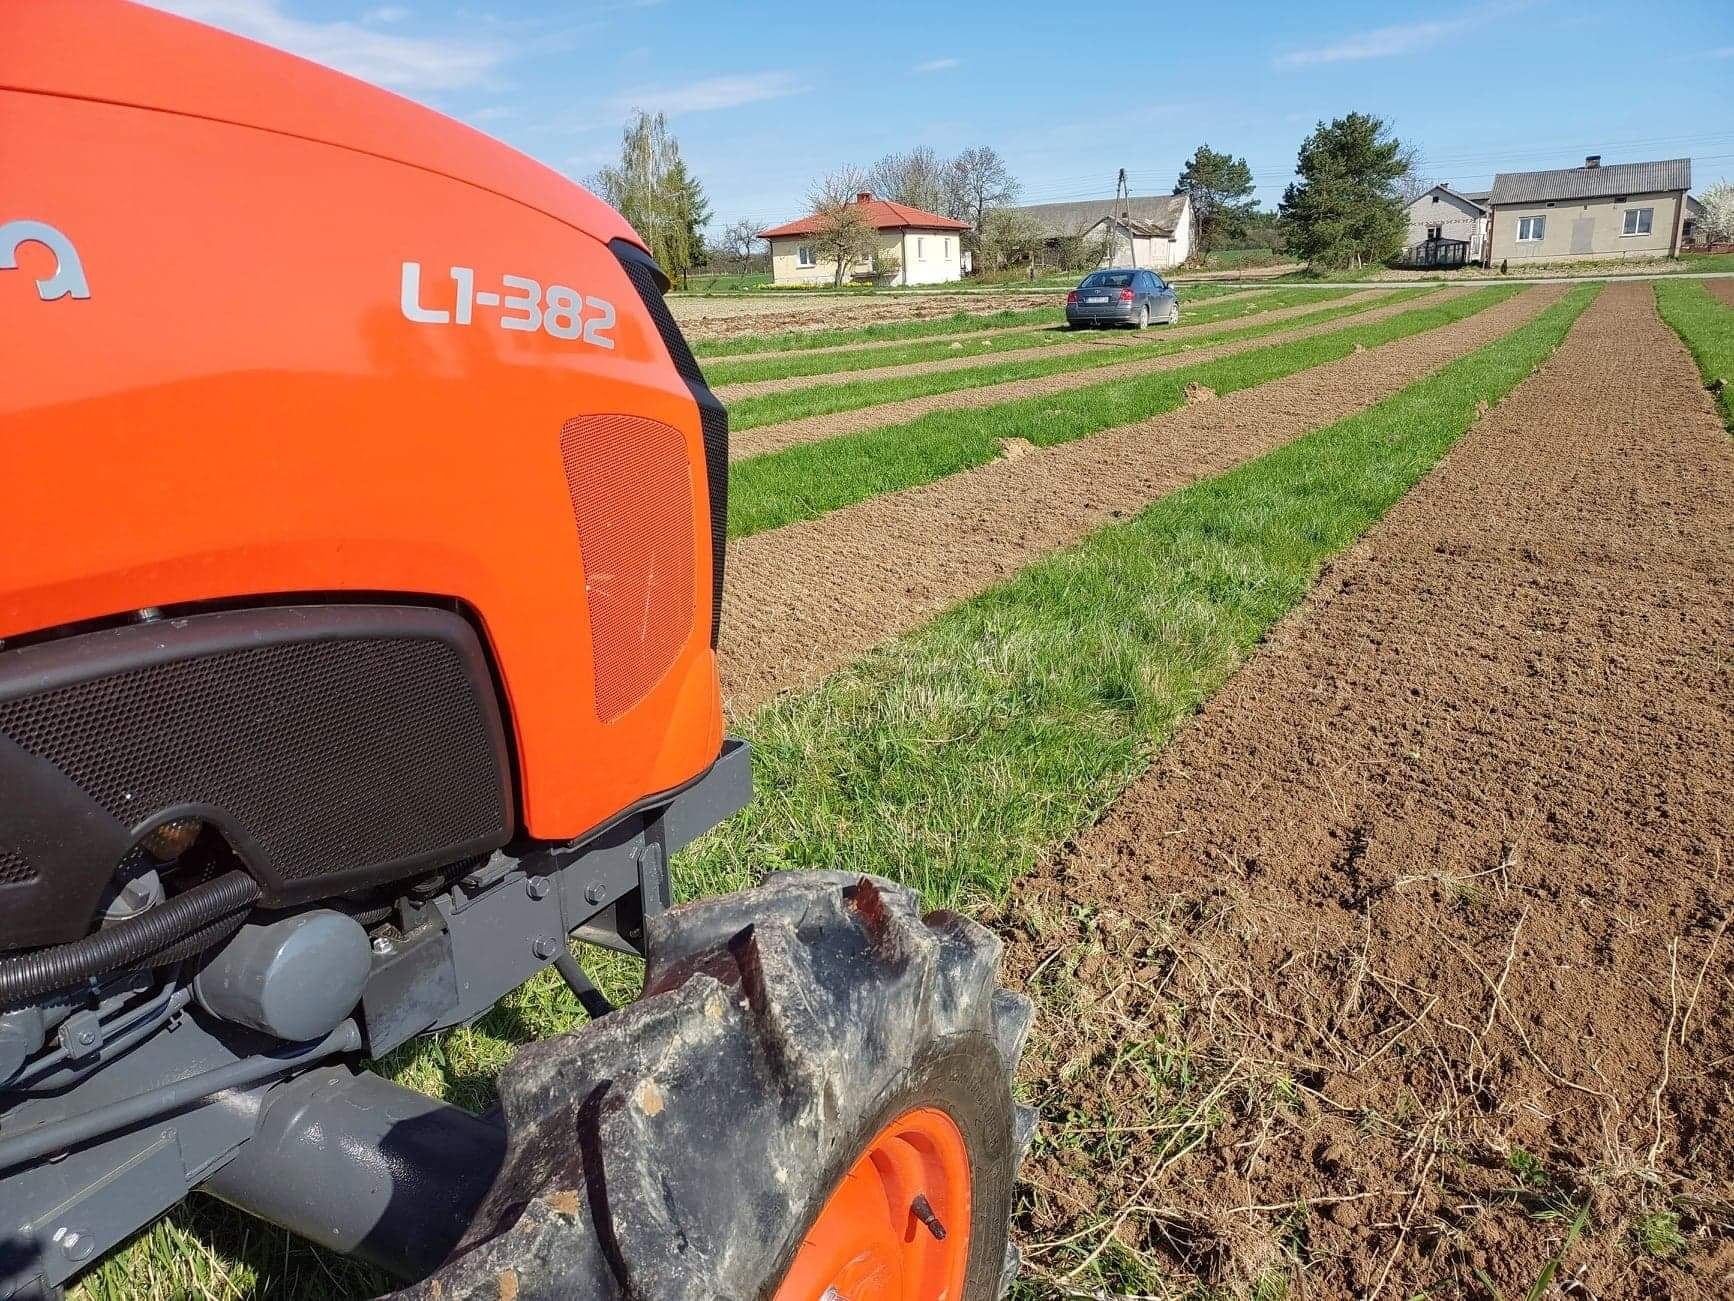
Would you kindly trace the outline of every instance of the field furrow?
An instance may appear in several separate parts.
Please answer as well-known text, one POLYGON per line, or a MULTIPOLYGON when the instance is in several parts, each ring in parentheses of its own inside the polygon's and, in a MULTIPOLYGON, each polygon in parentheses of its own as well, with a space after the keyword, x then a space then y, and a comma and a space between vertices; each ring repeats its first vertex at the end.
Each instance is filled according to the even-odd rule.
MULTIPOLYGON (((1334 314, 1315 323, 1214 344, 1205 343, 1156 356, 975 387, 964 388, 745 429, 731 434, 730 460, 739 461, 793 447, 884 426, 902 425, 934 411, 973 409, 995 404, 1046 396, 1168 370, 1344 329, 1350 318, 1334 314)), ((1416 308, 1417 300, 1408 296, 1383 304, 1375 292, 1351 305, 1352 321, 1357 324, 1383 320, 1416 308)), ((1462 297, 1471 290, 1452 288, 1425 295, 1429 303, 1462 297)), ((1333 306, 1348 305, 1346 299, 1333 306)))
POLYGON ((1532 289, 1457 322, 1246 390, 1059 446, 1012 457, 735 543, 731 553, 720 650, 726 696, 733 713, 742 714, 778 691, 811 683, 884 639, 914 627, 938 611, 1113 519, 1127 515, 1200 476, 1216 473, 1380 399, 1438 367, 1528 321, 1560 295, 1559 289, 1532 289))
POLYGON ((1169 1282, 1275 1295, 1537 1295, 1550 1259, 1582 1295, 1610 1298, 1726 1296, 1727 1258, 1712 1245, 1734 1173, 1723 1064, 1734 1057, 1733 951, 1718 942, 1734 910, 1734 680, 1734 452, 1688 355, 1657 317, 1651 286, 1613 285, 1584 313, 1558 350, 1332 567, 1322 583, 1089 832, 1014 887, 1003 912, 1010 966, 1039 1006, 1024 1076, 1047 1124, 1029 1173, 1021 1230, 1037 1277, 1110 1292, 1166 1293, 1169 1282), (1695 1222, 1710 1245, 1686 1259, 1695 1222))
POLYGON ((1723 303, 1734 308, 1734 277, 1709 278, 1703 282, 1706 288, 1723 303))
MULTIPOLYGON (((1076 332, 1051 326, 1042 332, 1022 331, 1029 345, 1000 351, 959 349, 958 354, 896 364, 857 366, 847 369, 820 369, 793 375, 713 385, 718 398, 730 403, 767 394, 828 385, 881 382, 904 377, 948 372, 1118 350, 1131 352, 1224 333, 1249 325, 1284 321, 1321 311, 1374 302, 1390 295, 1390 290, 1341 295, 1323 291, 1306 291, 1302 302, 1265 309, 1258 303, 1231 304, 1221 313, 1212 311, 1199 323, 1146 329, 1076 332)), ((950 346, 924 340, 924 349, 933 350, 950 346)))
MULTIPOLYGON (((774 350, 732 352, 714 348, 697 350, 702 359, 717 361, 745 357, 765 361, 842 353, 863 352, 900 347, 910 342, 910 337, 888 337, 850 342, 842 342, 813 347, 793 347, 774 350)), ((978 340, 1028 332, 1042 322, 1031 322, 978 329, 961 329, 953 332, 913 336, 931 344, 978 340)), ((1217 293, 1181 292, 1183 309, 1194 301, 1211 305, 1239 301, 1270 293, 1269 289, 1253 288, 1217 293)), ((1057 303, 1043 310, 1047 324, 1061 319, 1064 307, 1057 303)))

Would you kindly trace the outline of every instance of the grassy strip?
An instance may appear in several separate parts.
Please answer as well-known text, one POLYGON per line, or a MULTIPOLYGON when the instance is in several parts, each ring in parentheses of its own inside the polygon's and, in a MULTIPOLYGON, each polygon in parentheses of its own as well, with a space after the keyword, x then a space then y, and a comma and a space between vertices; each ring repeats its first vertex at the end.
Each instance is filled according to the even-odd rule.
MULTIPOLYGON (((960 311, 944 317, 919 320, 886 322, 865 326, 818 331, 789 331, 780 333, 692 341, 693 352, 700 358, 720 357, 815 348, 898 339, 917 339, 933 335, 1055 322, 1062 307, 1058 295, 1054 306, 983 314, 960 311)), ((1181 289, 1182 305, 1241 290, 1240 286, 1186 286, 1181 289)))
POLYGON ((999 439, 1017 435, 1041 446, 1051 446, 1183 406, 1187 383, 1198 382, 1224 394, 1274 380, 1349 355, 1357 344, 1369 348, 1465 318, 1521 291, 1504 285, 1423 307, 1379 321, 1153 374, 1109 381, 1070 391, 976 407, 932 412, 906 424, 880 427, 747 459, 730 467, 729 533, 736 538, 824 514, 847 505, 982 465, 1001 455, 999 439))
MULTIPOLYGON (((1057 321, 1058 313, 1050 312, 1042 327, 1029 332, 985 338, 973 343, 961 341, 915 341, 899 346, 856 351, 715 362, 704 369, 712 386, 772 379, 833 374, 969 356, 989 364, 993 359, 992 352, 1086 341, 1090 336, 1069 329, 1057 321)), ((1310 303, 1323 303, 1349 295, 1353 290, 1287 289, 1252 298, 1204 306, 1183 316, 1184 325, 1202 325, 1310 303)), ((1159 338, 1144 346, 1162 347, 1159 338)))
POLYGON ((1702 281, 1671 281, 1655 285, 1657 307, 1663 319, 1680 337, 1692 354, 1707 385, 1722 384, 1717 400, 1727 427, 1734 433, 1734 310, 1715 299, 1702 281))
POLYGON ((1254 319, 1254 323, 1185 339, 1157 339, 1140 346, 1135 355, 1119 348, 1102 348, 960 369, 887 378, 868 374, 859 379, 835 384, 822 384, 731 401, 731 427, 740 430, 925 396, 1119 364, 1294 328, 1375 309, 1435 291, 1430 286, 1399 290, 1373 300, 1325 307, 1276 321, 1254 319))
POLYGON ((1437 462, 1476 418, 1478 403, 1499 401, 1555 348, 1598 289, 1582 285, 1529 323, 1365 410, 1233 470, 1162 499, 1132 521, 1111 525, 834 676, 815 691, 768 704, 744 729, 757 748, 755 805, 676 862, 679 889, 687 896, 737 888, 772 868, 824 866, 889 875, 919 887, 933 906, 958 906, 997 896, 1044 851, 1091 822, 1148 762, 1152 753, 1240 663, 1275 622, 1305 596, 1325 562, 1356 539, 1437 462))
MULTIPOLYGON (((1303 597, 1326 560, 1354 540, 1438 460, 1473 420, 1477 401, 1498 401, 1556 345, 1594 291, 1582 286, 1537 320, 1369 409, 1215 479, 1193 486, 1045 561, 838 674, 812 693, 768 705, 745 729, 757 748, 755 805, 675 860, 676 884, 683 898, 742 887, 774 867, 838 867, 890 876, 918 886, 934 906, 996 897, 1040 855, 1094 819, 1147 764, 1151 755, 1248 654, 1272 624, 1303 597)), ((383 1291, 386 1278, 357 1261, 331 1256, 213 1201, 182 1205, 84 1278, 76 1293, 94 1299, 286 1295, 323 1301, 383 1291)), ((572 1028, 583 1016, 552 972, 544 971, 474 1025, 408 1047, 386 1065, 400 1081, 472 1106, 483 1106, 516 1044, 572 1028)), ((615 997, 634 997, 632 965, 604 954, 596 970, 615 997)))

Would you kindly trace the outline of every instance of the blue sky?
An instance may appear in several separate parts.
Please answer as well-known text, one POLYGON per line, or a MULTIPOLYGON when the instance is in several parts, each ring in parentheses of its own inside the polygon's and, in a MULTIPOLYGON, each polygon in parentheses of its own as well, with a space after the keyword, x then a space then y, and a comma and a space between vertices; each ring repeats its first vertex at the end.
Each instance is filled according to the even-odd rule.
POLYGON ((1134 193, 1168 193, 1185 159, 1201 141, 1248 159, 1267 207, 1281 195, 1301 139, 1316 121, 1355 109, 1383 115, 1421 152, 1424 176, 1484 189, 1495 171, 1576 165, 1594 151, 1610 162, 1692 156, 1696 189, 1734 173, 1734 7, 1725 0, 1502 0, 1488 4, 1353 3, 1077 4, 1015 0, 847 5, 725 3, 721 0, 465 0, 154 0, 165 7, 347 70, 460 118, 580 180, 611 156, 631 107, 666 110, 686 158, 710 194, 718 227, 743 216, 768 224, 798 215, 814 175, 923 143, 943 153, 982 143, 998 148, 1022 183, 1026 202, 1109 196, 1119 167, 1126 167, 1134 193))

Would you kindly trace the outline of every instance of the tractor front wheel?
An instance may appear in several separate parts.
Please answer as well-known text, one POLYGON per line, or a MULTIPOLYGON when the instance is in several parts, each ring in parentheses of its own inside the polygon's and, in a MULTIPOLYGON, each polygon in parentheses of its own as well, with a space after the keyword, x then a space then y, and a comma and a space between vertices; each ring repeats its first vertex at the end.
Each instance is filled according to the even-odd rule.
POLYGON ((915 894, 886 880, 826 872, 777 874, 756 889, 682 905, 651 920, 644 998, 581 1030, 522 1049, 500 1077, 501 1100, 510 1136, 506 1163, 463 1241, 434 1276, 405 1293, 416 1298, 599 1297, 883 1301, 976 1301, 1001 1295, 1016 1269, 1007 1231, 1016 1168, 1032 1132, 1033 1113, 1013 1102, 1011 1080, 1031 1018, 1028 1001, 997 987, 998 939, 952 912, 922 914, 915 894))

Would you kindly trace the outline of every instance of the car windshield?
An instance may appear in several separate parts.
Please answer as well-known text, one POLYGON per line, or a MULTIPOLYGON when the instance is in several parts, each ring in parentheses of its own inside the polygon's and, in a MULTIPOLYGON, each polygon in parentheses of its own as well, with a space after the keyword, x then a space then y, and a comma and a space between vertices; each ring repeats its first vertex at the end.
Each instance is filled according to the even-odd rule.
POLYGON ((1132 271, 1100 271, 1087 276, 1079 287, 1083 289, 1112 288, 1116 289, 1131 287, 1136 273, 1132 271))

